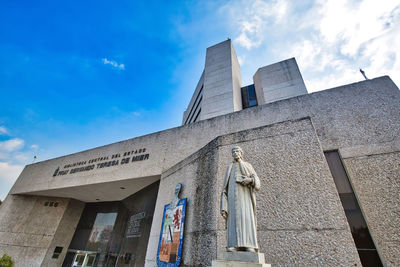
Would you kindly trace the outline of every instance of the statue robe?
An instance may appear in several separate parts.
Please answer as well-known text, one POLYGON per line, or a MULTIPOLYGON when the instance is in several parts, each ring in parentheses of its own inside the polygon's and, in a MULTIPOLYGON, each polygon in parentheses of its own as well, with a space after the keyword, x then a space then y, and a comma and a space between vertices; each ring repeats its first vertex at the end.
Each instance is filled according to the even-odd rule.
POLYGON ((244 162, 234 162, 228 166, 225 176, 221 200, 221 212, 223 211, 227 212, 227 248, 249 248, 258 249, 257 238, 256 213, 256 206, 255 191, 260 190, 260 181, 251 164, 244 162), (250 184, 245 186, 241 184, 242 176, 250 177, 254 181, 250 184))

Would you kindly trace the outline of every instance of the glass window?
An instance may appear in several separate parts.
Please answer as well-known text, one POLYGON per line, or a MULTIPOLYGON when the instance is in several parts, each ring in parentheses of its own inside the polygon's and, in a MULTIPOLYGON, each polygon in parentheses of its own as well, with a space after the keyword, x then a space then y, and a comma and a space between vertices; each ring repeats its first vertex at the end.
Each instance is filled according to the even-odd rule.
POLYGON ((360 257, 361 262, 364 267, 373 266, 383 266, 369 232, 367 225, 360 208, 341 160, 338 151, 330 151, 324 153, 326 158, 333 178, 338 191, 341 202, 351 230, 352 235, 360 257))
POLYGON ((241 88, 242 101, 242 105, 243 109, 250 107, 257 106, 258 103, 257 102, 256 94, 254 84, 247 86, 241 88))
POLYGON ((247 92, 249 107, 257 106, 257 100, 255 90, 254 84, 252 85, 247 86, 247 92))
POLYGON ((94 266, 100 267, 107 266, 125 267, 132 266, 143 266, 144 264, 147 247, 158 190, 159 182, 156 182, 121 201, 91 203, 87 203, 83 212, 63 263, 63 266, 94 266), (86 259, 84 261, 79 254, 86 255, 86 259), (74 259, 75 254, 77 258, 74 259))
POLYGON ((85 258, 85 255, 80 254, 76 256, 76 260, 75 260, 77 264, 77 266, 82 266, 83 263, 85 258))
POLYGON ((111 238, 115 221, 117 216, 117 212, 113 212, 109 213, 97 213, 95 221, 90 233, 88 243, 87 241, 86 250, 89 251, 97 251, 101 252, 106 246, 108 242, 111 238))
POLYGON ((96 255, 88 255, 88 258, 86 266, 88 267, 92 267, 93 266, 96 255))

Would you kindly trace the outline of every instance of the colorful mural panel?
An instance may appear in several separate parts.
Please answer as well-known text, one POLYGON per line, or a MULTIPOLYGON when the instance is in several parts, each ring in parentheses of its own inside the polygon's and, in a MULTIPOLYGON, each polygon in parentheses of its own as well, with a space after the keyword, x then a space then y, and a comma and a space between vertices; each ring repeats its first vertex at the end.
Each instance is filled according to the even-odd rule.
POLYGON ((161 228, 160 237, 157 255, 157 260, 158 266, 162 267, 166 267, 179 266, 181 260, 182 244, 184 229, 185 212, 186 208, 186 204, 187 198, 183 199, 180 199, 175 207, 170 204, 165 205, 164 208, 163 219, 161 228))

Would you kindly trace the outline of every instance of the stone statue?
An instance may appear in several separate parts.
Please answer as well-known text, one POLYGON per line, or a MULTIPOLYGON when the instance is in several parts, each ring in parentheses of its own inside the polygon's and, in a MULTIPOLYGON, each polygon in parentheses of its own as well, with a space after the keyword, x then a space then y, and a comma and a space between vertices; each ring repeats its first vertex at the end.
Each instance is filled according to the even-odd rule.
POLYGON ((256 203, 255 192, 260 189, 260 182, 258 177, 251 164, 243 161, 242 158, 243 150, 239 147, 235 145, 232 149, 232 154, 234 161, 227 168, 223 185, 221 200, 221 215, 226 219, 227 233, 227 252, 239 251, 258 252, 256 217, 256 203))
POLYGON ((172 202, 171 203, 170 208, 174 209, 177 205, 180 199, 179 196, 182 186, 182 184, 180 183, 178 183, 175 189, 174 194, 174 198, 172 202))

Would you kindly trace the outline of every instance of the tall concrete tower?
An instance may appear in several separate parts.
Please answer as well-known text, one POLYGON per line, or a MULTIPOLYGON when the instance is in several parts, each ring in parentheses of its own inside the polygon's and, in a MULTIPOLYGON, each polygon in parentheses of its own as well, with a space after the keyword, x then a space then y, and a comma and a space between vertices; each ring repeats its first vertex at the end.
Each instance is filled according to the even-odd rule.
POLYGON ((254 85, 249 85, 242 88, 241 81, 241 73, 238 60, 230 39, 228 40, 207 48, 205 64, 204 70, 189 104, 183 116, 182 126, 183 125, 199 121, 230 113, 254 106, 261 105, 305 94, 307 94, 307 90, 295 59, 293 58, 259 68, 253 77, 254 85))
POLYGON ((230 39, 207 48, 205 66, 203 73, 199 81, 194 94, 187 109, 184 113, 182 125, 186 124, 238 111, 242 109, 241 87, 241 74, 238 60, 230 39))
POLYGON ((258 105, 261 105, 305 94, 307 94, 307 90, 297 64, 295 58, 291 58, 283 61, 259 68, 253 77, 257 98, 258 105))

